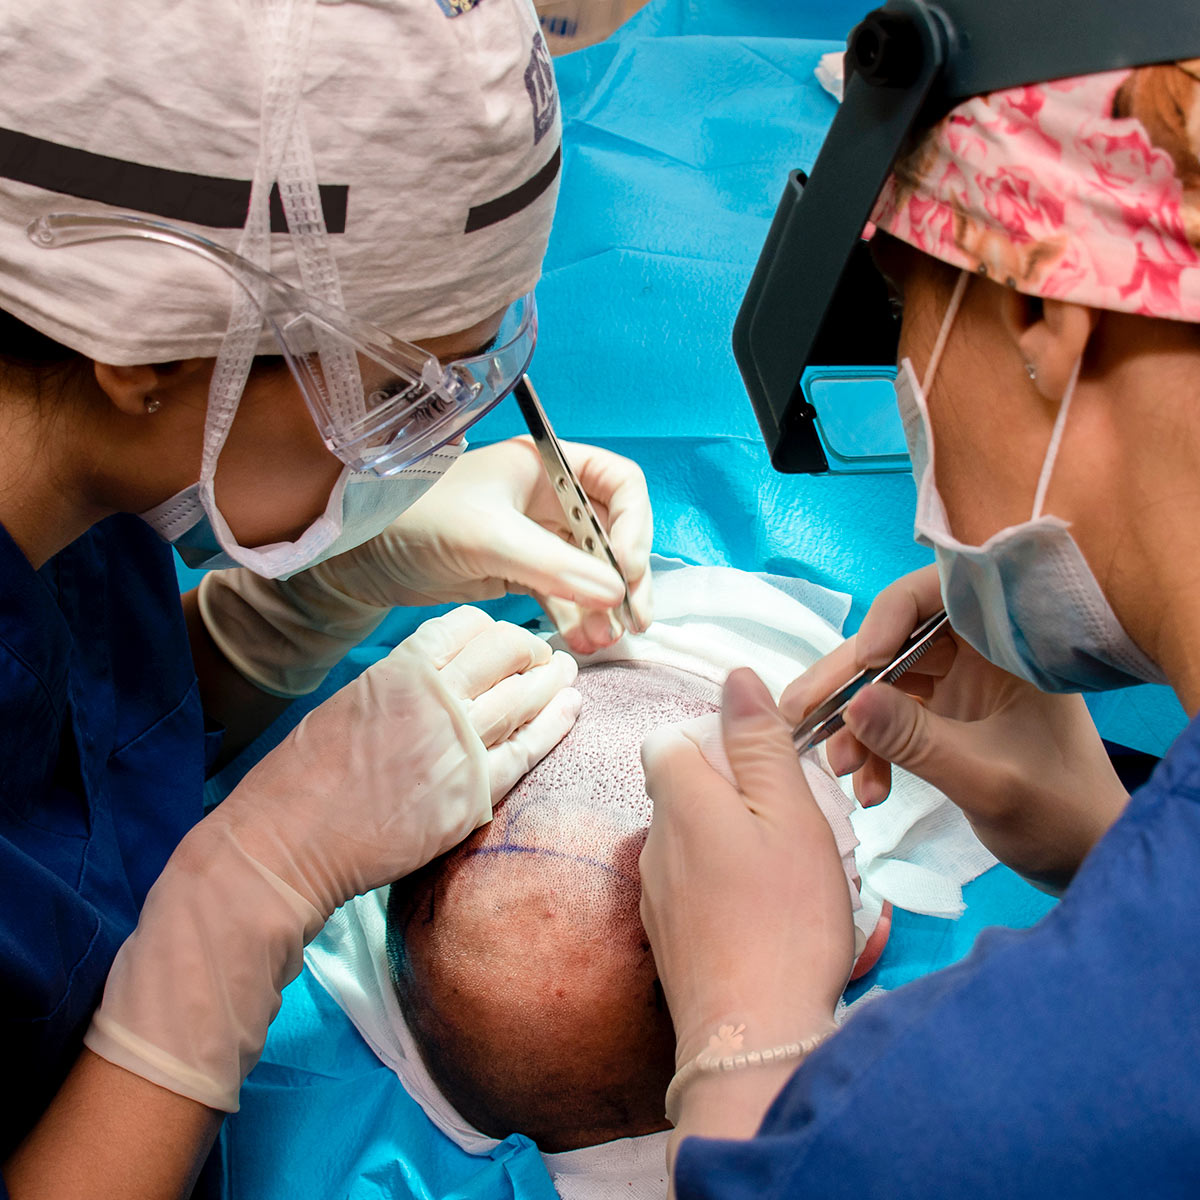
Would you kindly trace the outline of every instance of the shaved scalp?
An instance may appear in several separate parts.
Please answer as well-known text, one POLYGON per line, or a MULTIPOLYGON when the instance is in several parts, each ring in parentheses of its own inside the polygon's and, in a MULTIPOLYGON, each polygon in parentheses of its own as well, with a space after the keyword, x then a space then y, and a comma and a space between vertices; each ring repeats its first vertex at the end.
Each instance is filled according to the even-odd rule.
POLYGON ((519 1131, 550 1153, 665 1129, 662 1098, 674 1068, 674 1035, 640 917, 638 860, 652 812, 640 763, 640 742, 652 728, 717 710, 716 685, 685 672, 645 663, 605 663, 583 668, 576 682, 585 704, 574 730, 498 806, 493 820, 450 853, 392 887, 388 909, 388 953, 393 985, 429 1072, 448 1101, 480 1132, 500 1139, 519 1131))

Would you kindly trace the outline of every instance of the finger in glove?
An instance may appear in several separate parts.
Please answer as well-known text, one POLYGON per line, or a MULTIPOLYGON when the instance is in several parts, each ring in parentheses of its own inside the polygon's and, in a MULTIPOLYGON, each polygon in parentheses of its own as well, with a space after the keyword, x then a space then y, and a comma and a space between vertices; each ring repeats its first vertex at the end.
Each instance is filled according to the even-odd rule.
POLYGON ((599 448, 564 442, 564 448, 597 512, 604 510, 604 521, 614 553, 622 570, 631 583, 641 579, 647 570, 653 537, 653 518, 644 474, 634 461, 599 448))
POLYGON ((559 651, 554 653, 549 662, 535 666, 519 674, 513 674, 502 680, 468 704, 469 721, 486 747, 491 747, 507 739, 517 730, 532 720, 564 689, 572 685, 579 669, 572 655, 559 651))
POLYGON ((467 700, 474 700, 508 677, 549 662, 552 652, 548 644, 529 631, 501 620, 467 643, 440 672, 443 683, 451 693, 467 700))
POLYGON ((405 644, 428 659, 437 670, 443 668, 475 638, 488 632, 496 623, 492 617, 478 608, 465 605, 425 621, 405 640, 405 644))
POLYGON ((622 627, 613 617, 604 615, 614 610, 602 610, 597 614, 595 610, 585 609, 573 603, 545 595, 534 595, 573 654, 583 657, 614 643, 621 635, 622 627), (589 630, 588 619, 594 615, 599 615, 599 624, 595 626, 596 637, 589 630))
POLYGON ((555 747, 572 728, 582 705, 582 695, 574 688, 564 688, 535 717, 504 740, 487 751, 487 764, 491 786, 491 799, 494 807, 515 785, 518 781, 555 747))

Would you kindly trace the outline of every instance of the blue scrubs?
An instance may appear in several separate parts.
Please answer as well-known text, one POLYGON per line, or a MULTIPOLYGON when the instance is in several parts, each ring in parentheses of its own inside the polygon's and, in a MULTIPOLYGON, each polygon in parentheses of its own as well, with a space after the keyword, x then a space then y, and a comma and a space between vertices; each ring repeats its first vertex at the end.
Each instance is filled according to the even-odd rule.
POLYGON ((794 1075, 768 1113, 756 1138, 742 1143, 690 1138, 681 1145, 676 1174, 678 1196, 765 1200, 776 1197, 1001 1198, 1197 1197, 1200 1193, 1200 941, 1200 726, 1199 718, 1188 727, 1118 821, 1089 857, 1059 905, 1030 931, 988 931, 964 962, 905 987, 869 1006, 794 1075))
POLYGON ((36 571, 0 525, 0 938, 0 1048, 7 1118, 0 1126, 0 1157, 8 1153, 39 1117, 77 1056, 116 950, 133 928, 146 893, 184 832, 200 818, 207 759, 216 744, 206 733, 170 549, 138 518, 119 514, 100 523, 36 571))

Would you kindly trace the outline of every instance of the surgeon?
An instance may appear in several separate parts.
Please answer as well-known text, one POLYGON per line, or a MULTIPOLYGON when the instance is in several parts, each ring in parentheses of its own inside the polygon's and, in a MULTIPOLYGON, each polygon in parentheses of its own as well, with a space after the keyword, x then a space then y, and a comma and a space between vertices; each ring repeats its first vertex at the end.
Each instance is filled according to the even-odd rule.
MULTIPOLYGON (((869 214, 874 258, 901 310, 896 391, 917 485, 916 538, 933 549, 937 562, 881 593, 854 638, 786 691, 778 711, 750 672, 733 674, 723 695, 723 736, 737 786, 722 781, 683 732, 656 731, 642 748, 655 817, 642 858, 643 916, 676 1029, 676 1073, 667 1100, 675 1194, 690 1197, 1178 1197, 1194 1195, 1200 1174, 1199 955, 1193 882, 1200 872, 1200 733, 1193 721, 1143 788, 1124 794, 1078 692, 1166 680, 1191 716, 1200 708, 1200 188, 1200 58, 1200 21, 1193 6, 1158 1, 1138 6, 948 3, 936 10, 896 0, 851 36, 846 97, 792 218, 761 262, 811 254, 807 288, 828 284, 813 315, 793 292, 795 371, 751 384, 777 462, 803 450, 800 405, 783 420, 800 367, 856 361, 804 357, 825 314, 837 311, 833 282, 869 214), (892 763, 943 788, 1003 862, 1063 898, 1031 931, 989 932, 965 961, 883 997, 835 1034, 831 1012, 851 962, 850 926, 832 841, 802 783, 788 729, 861 666, 885 664, 916 624, 945 606, 954 632, 897 686, 863 689, 826 747, 834 770, 853 773, 863 803, 886 803, 892 763), (821 274, 839 220, 842 256, 821 274)), ((742 344, 742 371, 753 376, 765 361, 742 344)))
MULTIPOLYGON (((566 733, 579 708, 572 661, 529 633, 467 606, 428 621, 386 658, 310 713, 210 816, 201 818, 205 772, 249 741, 399 604, 453 603, 525 590, 546 599, 570 643, 583 651, 613 641, 623 580, 563 540, 557 502, 527 439, 463 453, 467 427, 506 395, 529 362, 537 335, 533 295, 553 211, 561 151, 554 77, 532 8, 521 0, 323 4, 310 0, 204 0, 148 13, 143 5, 84 1, 8 8, 0 22, 0 840, 4 1121, 0 1195, 71 1197, 188 1196, 312 935, 344 900, 413 871, 490 819, 493 804, 566 733), (171 544, 189 564, 212 569, 180 605, 171 544)), ((601 450, 572 447, 573 464, 605 519, 640 622, 648 620, 649 502, 637 467, 601 450)))

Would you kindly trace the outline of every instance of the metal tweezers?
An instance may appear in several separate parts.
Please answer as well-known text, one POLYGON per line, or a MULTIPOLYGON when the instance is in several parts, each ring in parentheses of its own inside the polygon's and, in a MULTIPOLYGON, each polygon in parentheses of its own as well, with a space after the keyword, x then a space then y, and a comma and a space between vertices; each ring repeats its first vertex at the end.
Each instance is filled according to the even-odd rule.
POLYGON ((949 630, 947 613, 943 610, 936 613, 919 626, 905 642, 889 664, 881 668, 865 668, 811 712, 792 732, 792 740, 798 755, 807 752, 843 727, 845 709, 853 697, 864 687, 874 683, 893 684, 920 659, 937 639, 949 630))
POLYGON ((627 630, 634 633, 644 632, 633 613, 629 584, 615 557, 607 534, 596 514, 578 478, 568 462, 528 376, 523 375, 513 392, 550 480, 575 544, 586 553, 611 566, 621 580, 625 590, 620 607, 621 620, 627 630))

